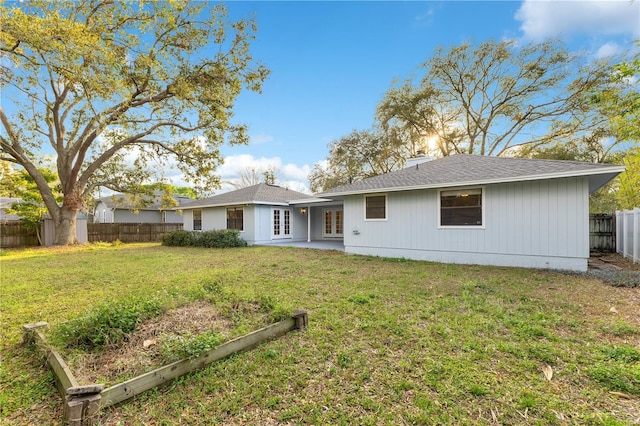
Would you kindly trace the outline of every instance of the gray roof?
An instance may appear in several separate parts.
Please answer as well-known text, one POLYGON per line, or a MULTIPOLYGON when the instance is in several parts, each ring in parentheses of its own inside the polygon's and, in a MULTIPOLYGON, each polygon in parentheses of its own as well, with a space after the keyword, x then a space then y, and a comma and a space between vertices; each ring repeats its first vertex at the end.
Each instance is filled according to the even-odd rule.
POLYGON ((262 183, 255 185, 224 193, 208 198, 196 201, 180 207, 182 209, 186 209, 246 204, 288 205, 290 201, 301 199, 309 199, 311 195, 302 193, 275 185, 262 183))
POLYGON ((331 197, 358 194, 434 188, 440 188, 546 179, 581 176, 589 176, 589 192, 594 192, 624 170, 622 166, 571 161, 549 160, 480 156, 458 154, 426 162, 400 170, 376 176, 346 185, 331 189, 316 195, 320 197, 331 197))
POLYGON ((22 201, 20 198, 16 198, 0 197, 0 222, 15 221, 21 219, 15 214, 10 214, 5 211, 5 209, 10 209, 13 204, 22 201))
MULTIPOLYGON (((132 209, 141 210, 160 210, 162 206, 162 194, 157 192, 152 201, 151 204, 141 207, 136 206, 135 203, 130 203, 129 195, 125 194, 116 194, 109 196, 100 198, 98 201, 104 203, 107 208, 132 209)), ((185 196, 175 194, 171 197, 176 200, 179 206, 194 201, 192 198, 185 196)), ((147 199, 152 197, 147 196, 147 199)))

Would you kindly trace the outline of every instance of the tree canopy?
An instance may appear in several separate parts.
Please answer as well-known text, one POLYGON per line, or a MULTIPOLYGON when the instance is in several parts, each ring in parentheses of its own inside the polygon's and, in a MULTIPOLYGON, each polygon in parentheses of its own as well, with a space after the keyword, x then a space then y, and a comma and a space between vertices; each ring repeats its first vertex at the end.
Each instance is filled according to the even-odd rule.
POLYGON ((518 147, 542 144, 589 129, 592 124, 587 118, 587 95, 609 81, 610 67, 603 63, 587 63, 583 57, 568 52, 560 42, 555 40, 518 47, 513 41, 490 41, 475 45, 467 43, 447 49, 441 48, 421 67, 425 74, 418 86, 408 81, 388 91, 377 108, 377 118, 385 127, 396 126, 411 131, 414 138, 437 137, 436 155, 445 156, 454 153, 493 155, 513 154, 518 147))
POLYGON ((229 21, 223 5, 175 0, 167 2, 117 2, 98 0, 53 2, 34 0, 27 3, 0 7, 0 49, 3 55, 0 72, 4 101, 0 111, 0 159, 22 166, 35 182, 56 227, 56 244, 74 243, 76 212, 82 209, 83 198, 99 185, 122 193, 163 176, 154 176, 167 165, 175 167, 199 189, 212 189, 220 184, 214 170, 221 161, 219 147, 226 142, 233 144, 247 142, 246 126, 232 122, 234 101, 242 90, 259 91, 269 70, 255 62, 248 50, 257 28, 252 20, 229 21), (54 153, 63 199, 59 204, 38 168, 45 152, 54 153))
POLYGON ((524 156, 534 158, 550 158, 600 162, 620 162, 623 155, 618 151, 630 148, 629 144, 640 139, 639 100, 637 86, 639 57, 613 65, 611 59, 596 61, 584 53, 570 53, 559 40, 521 46, 512 41, 489 41, 476 44, 468 43, 439 49, 419 68, 420 78, 393 84, 378 104, 372 130, 357 131, 331 142, 329 155, 325 162, 316 164, 309 177, 312 190, 316 191, 347 183, 349 178, 359 179, 401 168, 407 158, 421 151, 435 157, 457 154, 524 156))

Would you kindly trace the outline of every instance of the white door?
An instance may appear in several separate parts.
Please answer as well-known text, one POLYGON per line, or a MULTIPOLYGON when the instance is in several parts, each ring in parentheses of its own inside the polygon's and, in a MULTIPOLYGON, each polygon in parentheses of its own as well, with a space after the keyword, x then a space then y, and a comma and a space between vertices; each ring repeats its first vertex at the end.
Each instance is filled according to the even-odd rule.
POLYGON ((343 210, 339 209, 327 209, 323 211, 323 237, 334 238, 343 238, 343 210))
POLYGON ((284 209, 274 208, 272 212, 272 238, 274 239, 291 238, 291 209, 284 209))

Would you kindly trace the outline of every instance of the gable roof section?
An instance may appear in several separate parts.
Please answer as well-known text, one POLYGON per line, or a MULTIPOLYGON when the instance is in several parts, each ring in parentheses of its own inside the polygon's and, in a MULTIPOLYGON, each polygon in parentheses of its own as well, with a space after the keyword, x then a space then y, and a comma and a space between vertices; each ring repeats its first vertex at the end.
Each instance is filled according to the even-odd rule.
MULTIPOLYGON (((107 208, 146 210, 161 210, 162 199, 161 194, 156 194, 151 204, 143 207, 138 207, 133 205, 126 194, 116 194, 109 196, 100 198, 98 201, 104 203, 107 208)), ((194 201, 192 198, 180 195, 173 195, 172 197, 176 200, 179 206, 194 201)), ((168 210, 174 209, 172 208, 163 209, 168 210)))
POLYGON ((275 185, 262 183, 255 185, 224 193, 190 203, 180 207, 183 210, 188 209, 208 207, 216 207, 233 205, 248 204, 278 205, 287 206, 290 201, 301 199, 309 199, 310 195, 291 190, 275 185))
POLYGON ((376 176, 326 191, 316 195, 320 197, 331 197, 381 192, 389 192, 418 189, 429 189, 512 182, 583 176, 589 176, 589 192, 594 192, 624 170, 623 166, 570 161, 528 159, 518 158, 481 156, 458 154, 430 161, 400 170, 376 176))

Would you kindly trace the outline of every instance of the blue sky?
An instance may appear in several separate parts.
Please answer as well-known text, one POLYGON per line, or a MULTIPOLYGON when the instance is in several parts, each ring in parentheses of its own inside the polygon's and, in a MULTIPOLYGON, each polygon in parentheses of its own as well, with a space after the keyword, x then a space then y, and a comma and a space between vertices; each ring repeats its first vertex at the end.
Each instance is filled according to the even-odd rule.
POLYGON ((254 17, 258 26, 257 38, 252 45, 252 55, 272 71, 261 94, 245 93, 236 101, 235 120, 249 125, 252 141, 248 146, 224 147, 225 164, 219 170, 224 179, 234 179, 243 168, 272 165, 279 168, 279 183, 304 192, 308 191, 307 175, 313 166, 327 157, 329 143, 357 129, 369 129, 373 123, 376 105, 394 81, 420 77, 420 65, 429 59, 436 47, 458 45, 465 41, 481 42, 490 39, 515 39, 521 42, 538 42, 553 37, 562 39, 571 50, 584 50, 594 57, 620 53, 633 47, 632 41, 640 36, 640 2, 618 1, 513 1, 317 2, 227 2, 231 18, 254 17))

